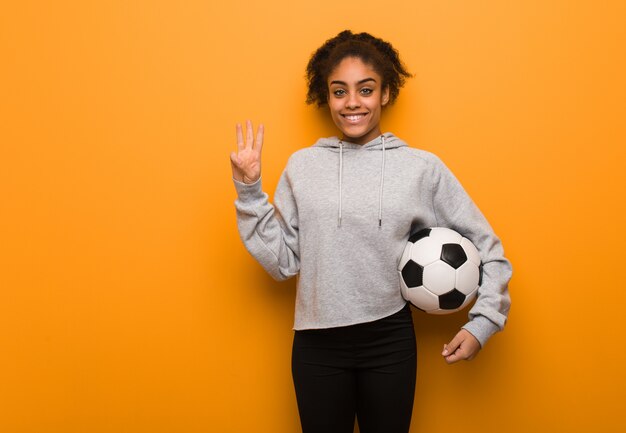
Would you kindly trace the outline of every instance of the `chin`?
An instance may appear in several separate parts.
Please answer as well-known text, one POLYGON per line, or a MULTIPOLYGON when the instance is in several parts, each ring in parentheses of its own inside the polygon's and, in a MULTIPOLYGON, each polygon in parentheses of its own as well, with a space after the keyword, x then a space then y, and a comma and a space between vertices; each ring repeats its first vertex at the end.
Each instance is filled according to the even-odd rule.
POLYGON ((362 130, 358 131, 350 130, 342 130, 343 136, 352 141, 359 141, 363 139, 371 133, 371 130, 362 130))

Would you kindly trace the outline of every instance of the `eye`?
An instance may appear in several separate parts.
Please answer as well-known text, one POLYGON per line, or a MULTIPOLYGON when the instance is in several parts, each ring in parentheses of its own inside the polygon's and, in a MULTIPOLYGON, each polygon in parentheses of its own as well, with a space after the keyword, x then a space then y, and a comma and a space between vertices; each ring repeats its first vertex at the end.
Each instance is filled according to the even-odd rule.
POLYGON ((346 92, 342 89, 338 89, 334 91, 333 92, 334 96, 339 97, 339 96, 343 96, 345 93, 346 92))
POLYGON ((365 95, 370 95, 373 91, 373 89, 367 88, 363 88, 362 90, 361 88, 361 93, 365 95))

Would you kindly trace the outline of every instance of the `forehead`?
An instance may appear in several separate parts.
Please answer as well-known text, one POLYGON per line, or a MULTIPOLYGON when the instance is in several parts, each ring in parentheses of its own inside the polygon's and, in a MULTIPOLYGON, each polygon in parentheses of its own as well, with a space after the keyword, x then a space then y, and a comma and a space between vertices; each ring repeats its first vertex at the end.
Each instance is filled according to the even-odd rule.
POLYGON ((328 77, 328 84, 332 81, 342 81, 348 83, 361 81, 365 78, 373 78, 380 83, 381 79, 380 75, 376 72, 372 66, 363 62, 359 57, 346 57, 332 70, 328 77))

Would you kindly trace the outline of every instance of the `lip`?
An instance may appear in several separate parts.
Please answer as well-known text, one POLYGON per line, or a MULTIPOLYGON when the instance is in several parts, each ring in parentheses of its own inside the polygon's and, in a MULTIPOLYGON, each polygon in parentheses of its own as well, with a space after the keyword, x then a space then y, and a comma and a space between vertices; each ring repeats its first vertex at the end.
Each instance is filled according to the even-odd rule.
POLYGON ((346 114, 341 114, 341 115, 348 123, 353 124, 357 124, 365 118, 366 118, 369 113, 348 113, 346 114))

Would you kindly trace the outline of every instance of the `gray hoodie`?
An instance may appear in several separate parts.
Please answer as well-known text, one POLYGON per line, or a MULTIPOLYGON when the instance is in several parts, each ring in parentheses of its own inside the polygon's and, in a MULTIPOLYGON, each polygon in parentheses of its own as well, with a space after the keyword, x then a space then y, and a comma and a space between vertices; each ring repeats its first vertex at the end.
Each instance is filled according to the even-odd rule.
POLYGON ((344 326, 377 320, 399 311, 405 304, 399 285, 398 263, 410 234, 425 227, 449 227, 470 239, 479 250, 483 264, 483 282, 476 301, 469 312, 469 322, 464 326, 483 345, 492 334, 504 327, 510 306, 508 286, 512 271, 510 263, 504 256, 502 245, 485 218, 447 167, 432 153, 412 148, 391 133, 386 133, 363 145, 343 142, 336 137, 322 138, 313 146, 299 150, 291 156, 277 186, 272 206, 259 180, 252 185, 234 181, 238 196, 235 204, 240 235, 247 249, 276 280, 283 280, 297 275, 297 288, 294 330, 344 326))

